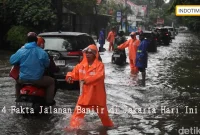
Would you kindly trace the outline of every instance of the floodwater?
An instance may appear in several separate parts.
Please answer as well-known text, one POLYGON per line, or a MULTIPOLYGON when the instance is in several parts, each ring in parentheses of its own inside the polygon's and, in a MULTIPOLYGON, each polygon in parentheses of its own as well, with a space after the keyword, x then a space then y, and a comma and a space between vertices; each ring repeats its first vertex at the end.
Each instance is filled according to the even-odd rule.
MULTIPOLYGON (((91 114, 86 115, 84 124, 81 130, 68 133, 61 130, 68 125, 71 114, 75 106, 79 94, 78 90, 59 89, 56 96, 57 108, 64 108, 68 109, 68 113, 61 114, 53 114, 42 116, 24 117, 11 111, 11 107, 15 105, 14 81, 8 77, 8 74, 10 67, 8 60, 10 55, 8 53, 4 54, 0 54, 0 115, 0 135, 59 135, 63 134, 70 135, 150 135, 171 135, 199 133, 196 129, 200 129, 200 78, 200 46, 198 37, 196 35, 189 33, 179 33, 169 46, 158 46, 158 53, 149 53, 146 83, 145 87, 141 86, 141 73, 137 76, 131 76, 129 66, 128 64, 122 67, 111 64, 111 57, 112 53, 107 51, 100 54, 105 65, 106 78, 105 80, 107 95, 107 104, 109 111, 109 115, 115 124, 115 128, 111 129, 107 129, 103 128, 97 115, 91 114)), ((108 48, 108 42, 104 47, 108 48)))

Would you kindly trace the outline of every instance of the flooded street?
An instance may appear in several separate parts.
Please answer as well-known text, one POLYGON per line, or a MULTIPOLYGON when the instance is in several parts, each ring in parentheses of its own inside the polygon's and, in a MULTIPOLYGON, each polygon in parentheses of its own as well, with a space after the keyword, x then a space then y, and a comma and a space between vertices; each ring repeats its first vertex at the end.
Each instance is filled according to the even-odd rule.
MULTIPOLYGON (((102 128, 100 120, 97 115, 86 115, 85 124, 81 130, 73 133, 67 133, 62 131, 62 128, 68 125, 71 113, 47 115, 43 116, 25 118, 12 112, 11 108, 15 105, 15 97, 14 82, 8 75, 10 67, 8 60, 10 55, 6 54, 0 54, 0 92, 0 135, 60 135, 62 134, 71 135, 75 134, 80 135, 116 135, 120 134, 127 135, 178 135, 182 130, 179 129, 200 128, 200 80, 200 40, 194 34, 188 33, 179 33, 169 46, 158 46, 158 53, 149 53, 147 73, 146 86, 144 87, 140 85, 141 81, 141 73, 137 76, 131 76, 129 64, 122 67, 115 65, 111 63, 111 57, 112 53, 107 51, 100 54, 105 65, 105 70, 106 76, 105 81, 107 93, 107 103, 109 111, 109 114, 115 125, 115 128, 109 130, 102 128)), ((73 112, 79 94, 78 90, 59 89, 56 96, 56 107, 63 108, 67 108, 73 112)), ((108 44, 106 44, 104 48, 108 48, 108 44)))

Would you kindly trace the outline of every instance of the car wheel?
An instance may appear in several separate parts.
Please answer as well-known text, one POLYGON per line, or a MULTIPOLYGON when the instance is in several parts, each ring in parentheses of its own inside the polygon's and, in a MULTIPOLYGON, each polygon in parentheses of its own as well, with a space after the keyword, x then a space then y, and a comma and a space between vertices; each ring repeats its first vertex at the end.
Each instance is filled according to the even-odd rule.
POLYGON ((168 41, 163 44, 168 45, 169 45, 169 41, 168 41))
POLYGON ((123 63, 124 66, 126 63, 126 57, 123 59, 125 59, 123 63))
POLYGON ((155 52, 157 52, 157 46, 155 46, 154 51, 155 52))
POLYGON ((111 58, 111 63, 114 64, 115 62, 115 60, 113 56, 111 58))

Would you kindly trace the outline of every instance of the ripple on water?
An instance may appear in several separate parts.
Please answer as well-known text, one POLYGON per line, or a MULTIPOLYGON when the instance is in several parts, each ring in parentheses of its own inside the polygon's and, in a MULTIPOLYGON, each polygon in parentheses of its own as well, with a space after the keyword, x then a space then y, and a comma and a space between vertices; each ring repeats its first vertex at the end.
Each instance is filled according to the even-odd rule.
MULTIPOLYGON (((100 54, 105 64, 105 73, 106 75, 105 80, 107 96, 107 100, 109 115, 114 122, 116 127, 112 129, 107 130, 103 128, 99 119, 96 115, 86 115, 85 121, 80 131, 67 134, 89 135, 98 134, 103 134, 116 135, 120 134, 133 135, 143 135, 147 134, 158 135, 177 134, 178 125, 193 125, 192 121, 197 121, 200 119, 197 115, 185 115, 181 113, 176 115, 172 114, 160 114, 159 110, 161 106, 174 107, 179 106, 179 107, 199 105, 199 86, 197 82, 199 73, 198 66, 200 48, 199 45, 199 40, 193 34, 187 33, 179 33, 169 46, 160 46, 157 53, 149 53, 146 83, 145 87, 140 87, 141 74, 134 77, 130 75, 130 69, 128 64, 122 67, 111 64, 111 58, 112 52, 107 51, 100 54), (137 108, 155 108, 159 113, 134 113, 130 111, 127 112, 127 109, 133 110, 137 108), (187 91, 190 95, 188 99, 183 99, 182 93, 187 91), (190 119, 191 121, 185 121, 190 119)), ((56 94, 57 107, 67 108, 71 108, 72 112, 64 114, 56 114, 49 116, 28 118, 24 118, 18 115, 8 113, 4 114, 0 113, 0 129, 3 134, 24 134, 33 135, 38 134, 42 135, 49 134, 65 134, 67 133, 62 131, 62 128, 69 125, 69 121, 75 106, 79 95, 79 91, 69 91, 66 89, 59 89, 57 95, 56 94)), ((9 70, 0 70, 4 72, 0 76, 0 86, 1 90, 0 101, 0 107, 13 105, 14 101, 14 81, 7 76, 9 70)), ((108 42, 104 47, 108 48, 108 42)))

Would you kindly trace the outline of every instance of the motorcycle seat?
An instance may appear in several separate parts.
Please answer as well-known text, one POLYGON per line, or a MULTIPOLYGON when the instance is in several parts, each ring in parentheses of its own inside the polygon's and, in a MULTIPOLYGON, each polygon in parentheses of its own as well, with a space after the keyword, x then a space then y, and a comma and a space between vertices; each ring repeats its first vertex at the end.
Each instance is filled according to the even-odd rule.
POLYGON ((38 87, 38 86, 32 83, 21 83, 22 86, 33 86, 38 87))

